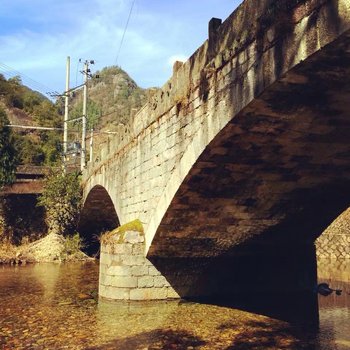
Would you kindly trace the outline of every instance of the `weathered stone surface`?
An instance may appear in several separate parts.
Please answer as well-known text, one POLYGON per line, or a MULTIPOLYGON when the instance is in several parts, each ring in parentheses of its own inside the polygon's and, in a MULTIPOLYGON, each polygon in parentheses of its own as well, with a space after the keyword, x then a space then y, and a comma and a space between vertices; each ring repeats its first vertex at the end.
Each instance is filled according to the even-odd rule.
POLYGON ((140 266, 132 266, 131 269, 131 274, 134 276, 144 276, 149 274, 149 267, 144 265, 140 266))
POLYGON ((112 250, 113 254, 120 254, 131 255, 132 253, 132 249, 133 249, 132 245, 127 243, 122 243, 124 244, 114 244, 110 246, 112 246, 112 250))
MULTIPOLYGON (((151 287, 155 286, 154 283, 154 277, 152 276, 143 276, 138 278, 138 287, 141 288, 151 287)), ((158 286, 157 286, 155 287, 160 287, 158 286)))
MULTIPOLYGON (((215 33, 183 65, 177 65, 173 76, 161 90, 153 95, 148 103, 109 142, 95 152, 99 159, 92 162, 84 173, 84 194, 86 211, 103 212, 103 220, 96 220, 101 228, 116 221, 116 216, 123 224, 138 217, 144 225, 146 245, 145 252, 152 262, 155 258, 214 259, 237 254, 237 248, 245 244, 249 259, 252 250, 268 252, 273 255, 291 245, 308 247, 311 253, 304 256, 307 261, 312 252, 311 244, 338 215, 350 205, 350 133, 349 120, 350 80, 343 78, 350 76, 350 4, 348 0, 311 0, 301 1, 283 0, 280 7, 273 1, 264 0, 260 1, 246 0, 229 18, 216 28, 215 33), (111 210, 108 216, 104 204, 111 210)), ((134 266, 146 264, 141 255, 137 257, 122 256, 124 265, 134 266)), ((331 242, 331 257, 344 256, 344 251, 339 251, 331 242)), ((157 265, 164 275, 167 265, 157 265)))
POLYGON ((125 242, 133 244, 140 243, 144 242, 144 235, 139 232, 135 231, 128 231, 124 233, 124 240, 125 242))
POLYGON ((145 257, 141 255, 122 255, 121 258, 124 265, 131 266, 143 266, 145 263, 145 257))
POLYGON ((132 274, 131 271, 131 267, 129 266, 110 266, 110 267, 106 269, 105 273, 106 275, 115 276, 129 276, 132 274))
POLYGON ((154 279, 154 286, 157 287, 169 287, 170 285, 169 283, 164 276, 155 276, 154 279))
POLYGON ((101 286, 100 284, 99 291, 99 295, 102 296, 107 299, 116 300, 129 300, 130 298, 130 289, 126 288, 119 288, 108 286, 101 286))
POLYGON ((167 298, 170 299, 177 299, 181 297, 173 288, 169 287, 167 290, 167 298))
POLYGON ((347 209, 328 227, 316 241, 316 251, 318 259, 336 259, 340 260, 345 259, 350 259, 350 209, 347 209))
POLYGON ((167 299, 168 293, 168 292, 167 288, 139 288, 137 289, 132 289, 130 292, 130 300, 158 300, 167 299))
POLYGON ((144 244, 134 244, 133 246, 132 255, 144 255, 145 253, 145 248, 144 244))
POLYGON ((112 244, 109 239, 102 240, 99 286, 99 294, 101 298, 120 300, 146 300, 163 299, 179 297, 172 289, 167 281, 146 257, 139 253, 144 251, 145 242, 139 242, 138 236, 130 233, 127 240, 132 240, 136 243, 125 243, 125 240, 118 242, 114 240, 112 244), (125 254, 125 246, 127 246, 130 255, 125 254))
MULTIPOLYGON (((332 191, 338 198, 350 181, 347 169, 349 148, 348 107, 343 101, 349 100, 349 82, 342 77, 349 76, 349 55, 350 6, 348 0, 330 1, 317 0, 302 2, 285 0, 287 5, 274 7, 274 2, 247 0, 215 30, 215 38, 204 43, 186 63, 177 66, 174 75, 164 87, 152 97, 147 105, 102 148, 103 158, 96 149, 99 160, 92 163, 84 174, 85 207, 104 208, 110 199, 113 205, 108 223, 114 222, 115 212, 123 224, 137 217, 144 223, 146 238, 146 252, 151 256, 217 256, 243 241, 285 224, 299 220, 298 216, 309 211, 309 207, 326 200, 332 191)), ((321 230, 331 219, 312 213, 314 224, 310 231, 321 230)), ((347 204, 335 198, 334 202, 344 209, 347 204)), ((104 215, 108 210, 94 210, 104 215)))
POLYGON ((128 276, 108 276, 109 280, 110 278, 109 285, 116 287, 125 288, 134 288, 138 286, 138 280, 136 277, 128 276))
POLYGON ((149 275, 154 276, 158 276, 162 274, 153 266, 149 266, 149 275))

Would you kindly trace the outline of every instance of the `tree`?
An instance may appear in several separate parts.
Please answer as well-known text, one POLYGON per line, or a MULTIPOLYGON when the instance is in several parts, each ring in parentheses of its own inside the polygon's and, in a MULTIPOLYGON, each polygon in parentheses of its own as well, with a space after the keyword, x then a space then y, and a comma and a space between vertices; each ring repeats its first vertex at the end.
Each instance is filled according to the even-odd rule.
POLYGON ((75 232, 77 225, 82 199, 82 193, 78 173, 72 173, 63 175, 59 170, 52 170, 47 176, 45 182, 43 192, 40 196, 38 202, 39 205, 44 207, 46 212, 46 223, 48 227, 49 233, 64 234, 71 234, 75 232))
POLYGON ((14 142, 10 128, 8 127, 9 121, 7 116, 4 110, 0 107, 0 189, 4 186, 12 183, 15 179, 15 175, 17 163, 17 159, 16 152, 14 146, 14 142))

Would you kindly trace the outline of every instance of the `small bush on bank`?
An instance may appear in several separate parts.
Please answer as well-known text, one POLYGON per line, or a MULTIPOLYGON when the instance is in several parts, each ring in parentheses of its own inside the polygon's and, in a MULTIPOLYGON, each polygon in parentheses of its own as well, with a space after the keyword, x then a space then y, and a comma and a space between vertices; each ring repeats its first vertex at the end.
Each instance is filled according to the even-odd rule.
POLYGON ((44 207, 46 212, 45 217, 49 233, 55 233, 65 235, 76 231, 82 200, 82 190, 80 185, 79 174, 77 173, 64 174, 58 169, 49 173, 46 178, 43 192, 39 199, 38 204, 44 207))
POLYGON ((62 258, 64 261, 67 257, 81 253, 81 250, 84 248, 84 244, 82 239, 79 234, 80 233, 74 233, 76 234, 66 236, 65 239, 64 246, 64 250, 62 253, 62 258))

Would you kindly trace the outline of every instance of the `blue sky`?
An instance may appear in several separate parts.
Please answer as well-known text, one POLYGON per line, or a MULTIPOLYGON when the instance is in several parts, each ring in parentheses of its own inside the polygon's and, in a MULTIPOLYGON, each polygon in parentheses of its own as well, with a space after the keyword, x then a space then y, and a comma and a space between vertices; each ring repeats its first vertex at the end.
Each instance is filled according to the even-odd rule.
POLYGON ((92 70, 96 70, 118 63, 141 87, 162 86, 172 74, 172 64, 176 59, 183 60, 190 56, 207 38, 207 24, 211 17, 226 19, 239 4, 241 0, 179 0, 175 1, 159 0, 136 0, 119 58, 116 63, 118 49, 133 0, 1 0, 0 11, 0 72, 8 77, 14 74, 8 66, 24 74, 23 81, 34 88, 39 87, 42 92, 55 90, 62 92, 65 86, 65 64, 67 55, 71 56, 71 86, 81 82, 81 76, 76 72, 82 68, 78 63, 79 58, 86 59, 94 59, 96 63, 92 70), (36 82, 28 81, 27 77, 32 78, 36 82), (36 81, 46 86, 39 86, 36 81))

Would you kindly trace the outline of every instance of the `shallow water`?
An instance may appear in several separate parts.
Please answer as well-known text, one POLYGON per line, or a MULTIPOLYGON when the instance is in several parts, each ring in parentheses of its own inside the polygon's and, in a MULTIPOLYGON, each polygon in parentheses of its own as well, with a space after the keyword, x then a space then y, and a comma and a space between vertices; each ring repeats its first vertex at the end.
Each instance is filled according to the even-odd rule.
MULTIPOLYGON (((83 299, 84 295, 96 291, 98 280, 98 265, 94 263, 57 264, 42 264, 14 267, 5 266, 0 268, 0 349, 150 349, 230 349, 240 350, 279 349, 298 350, 302 349, 319 350, 350 350, 350 296, 345 292, 340 296, 319 297, 320 311, 320 323, 318 328, 310 327, 301 324, 293 325, 272 318, 227 307, 189 302, 156 302, 114 303, 83 299)), ((339 287, 350 292, 349 275, 349 264, 331 267, 328 263, 319 274, 320 280, 327 281, 334 287, 339 287)))

